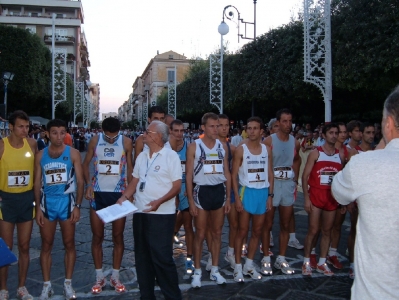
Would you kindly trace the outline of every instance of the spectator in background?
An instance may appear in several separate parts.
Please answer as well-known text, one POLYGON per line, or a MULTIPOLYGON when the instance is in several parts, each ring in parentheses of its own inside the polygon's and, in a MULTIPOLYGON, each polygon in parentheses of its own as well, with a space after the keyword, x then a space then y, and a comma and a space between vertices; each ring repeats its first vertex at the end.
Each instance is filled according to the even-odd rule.
POLYGON ((243 129, 241 133, 242 138, 244 139, 248 138, 248 135, 246 131, 246 124, 245 126, 244 124, 243 129))
POLYGON ((38 149, 39 151, 47 147, 48 145, 48 143, 46 141, 46 133, 43 129, 40 133, 38 140, 37 138, 37 143, 38 149))
POLYGON ((239 134, 238 131, 239 130, 235 128, 234 130, 233 128, 233 137, 231 139, 231 144, 235 146, 236 148, 242 140, 242 138, 239 134))
POLYGON ((70 129, 67 129, 67 131, 65 135, 64 142, 64 144, 69 146, 72 147, 73 147, 72 136, 70 134, 70 129))

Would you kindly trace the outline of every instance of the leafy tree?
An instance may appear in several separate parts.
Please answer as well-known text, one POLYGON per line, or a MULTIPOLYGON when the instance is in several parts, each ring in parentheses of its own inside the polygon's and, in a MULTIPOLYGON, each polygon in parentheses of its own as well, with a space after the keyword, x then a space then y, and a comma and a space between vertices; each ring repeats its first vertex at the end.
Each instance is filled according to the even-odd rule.
POLYGON ((8 86, 8 113, 18 109, 22 109, 32 115, 39 115, 47 118, 51 117, 51 54, 49 50, 37 35, 31 33, 27 30, 16 28, 9 26, 0 25, 0 43, 1 55, 0 72, 9 71, 15 73, 14 79, 8 86))

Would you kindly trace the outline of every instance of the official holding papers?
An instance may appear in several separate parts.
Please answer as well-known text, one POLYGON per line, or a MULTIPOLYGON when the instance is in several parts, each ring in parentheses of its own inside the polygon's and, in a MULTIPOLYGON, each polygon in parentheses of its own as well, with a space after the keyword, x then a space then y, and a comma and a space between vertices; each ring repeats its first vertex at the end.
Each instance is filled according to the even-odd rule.
POLYGON ((132 203, 128 201, 123 201, 122 205, 118 204, 115 204, 107 207, 100 210, 96 211, 97 214, 104 223, 109 223, 124 217, 137 211, 137 209, 132 203))
POLYGON ((169 136, 169 127, 160 121, 153 121, 143 135, 143 142, 149 147, 149 151, 143 151, 137 158, 133 172, 133 180, 129 184, 122 196, 117 202, 121 204, 134 194, 135 204, 139 210, 133 217, 133 228, 137 277, 142 299, 155 299, 154 289, 155 277, 166 299, 181 299, 181 294, 178 284, 177 270, 173 258, 172 240, 175 221, 175 198, 181 187, 182 171, 179 157, 175 151, 164 146, 169 136))

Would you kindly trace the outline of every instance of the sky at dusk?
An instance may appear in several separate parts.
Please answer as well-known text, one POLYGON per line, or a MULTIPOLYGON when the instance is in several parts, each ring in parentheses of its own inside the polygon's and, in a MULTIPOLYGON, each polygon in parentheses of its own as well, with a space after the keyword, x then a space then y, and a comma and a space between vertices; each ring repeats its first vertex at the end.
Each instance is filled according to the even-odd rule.
MULTIPOLYGON (((82 0, 85 20, 83 27, 88 43, 89 58, 91 63, 89 70, 91 82, 100 84, 100 113, 115 112, 128 98, 132 90, 133 83, 137 76, 141 76, 150 59, 157 54, 172 50, 189 58, 199 57, 205 58, 220 47, 220 35, 217 30, 221 21, 224 7, 228 5, 233 5, 238 9, 244 21, 253 22, 254 18, 254 6, 252 0, 152 0, 148 1, 134 0, 82 0)), ((258 36, 272 29, 288 23, 292 17, 297 17, 299 11, 303 10, 303 0, 258 0, 256 7, 257 12, 256 16, 257 20, 256 32, 258 36)), ((235 51, 250 41, 241 39, 237 41, 237 26, 234 22, 227 20, 230 30, 228 34, 223 37, 229 51, 235 51)), ((252 35, 254 27, 248 27, 247 32, 248 36, 252 35)), ((240 25, 240 33, 244 33, 243 25, 240 25)))

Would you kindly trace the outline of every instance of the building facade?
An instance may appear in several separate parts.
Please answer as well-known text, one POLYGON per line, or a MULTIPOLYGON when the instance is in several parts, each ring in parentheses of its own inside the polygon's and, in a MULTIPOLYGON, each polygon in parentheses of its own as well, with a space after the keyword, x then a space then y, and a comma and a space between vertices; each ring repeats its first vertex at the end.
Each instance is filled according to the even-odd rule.
POLYGON ((89 79, 87 69, 91 65, 88 58, 87 43, 86 38, 81 29, 81 25, 84 24, 84 15, 81 1, 65 0, 0 0, 0 24, 4 24, 28 30, 38 35, 51 50, 52 40, 52 16, 56 13, 55 48, 66 48, 68 69, 67 72, 71 74, 76 74, 77 79, 84 75, 84 79, 89 79), (77 64, 74 71, 74 62, 77 64))
POLYGON ((129 98, 118 110, 120 109, 120 116, 126 116, 128 120, 134 119, 139 121, 142 120, 142 126, 145 126, 147 118, 145 106, 150 107, 157 104, 157 98, 163 91, 168 89, 168 84, 174 83, 178 84, 183 81, 186 74, 189 68, 189 61, 185 56, 173 51, 169 51, 164 53, 158 54, 151 59, 147 65, 141 76, 137 76, 132 86, 133 92, 129 97, 129 98))

